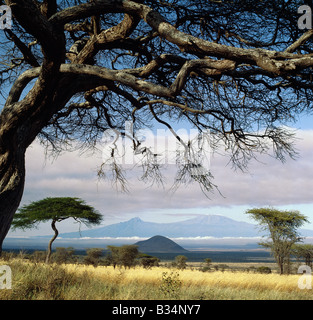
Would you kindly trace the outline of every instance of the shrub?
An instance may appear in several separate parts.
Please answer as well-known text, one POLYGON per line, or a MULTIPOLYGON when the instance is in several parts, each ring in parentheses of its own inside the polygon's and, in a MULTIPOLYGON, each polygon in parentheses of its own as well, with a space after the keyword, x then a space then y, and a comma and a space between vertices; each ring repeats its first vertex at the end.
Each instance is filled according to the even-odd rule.
POLYGON ((229 269, 229 266, 226 264, 219 264, 212 266, 214 267, 216 271, 220 271, 224 272, 226 270, 224 269, 229 269))
POLYGON ((53 253, 51 257, 52 261, 59 264, 66 263, 72 263, 76 261, 74 255, 74 249, 71 247, 65 248, 61 247, 57 247, 55 252, 53 253))
POLYGON ((175 260, 176 261, 172 262, 172 266, 177 268, 183 270, 185 269, 187 265, 186 262, 189 259, 185 256, 183 255, 179 255, 175 257, 175 260))
POLYGON ((246 270, 249 274, 250 271, 255 273, 256 271, 256 267, 252 266, 248 266, 250 267, 246 268, 246 270))
POLYGON ((159 266, 159 262, 160 260, 156 257, 145 257, 140 259, 141 264, 144 268, 149 269, 153 267, 151 266, 159 266))
POLYGON ((211 267, 210 266, 212 262, 213 261, 209 258, 205 258, 204 261, 205 262, 207 267, 211 267))
POLYGON ((259 273, 265 274, 269 274, 271 273, 271 269, 269 267, 265 266, 261 266, 259 267, 255 270, 259 273))
POLYGON ((211 271, 211 268, 209 266, 205 266, 199 269, 199 270, 203 272, 207 272, 211 271))
POLYGON ((124 266, 125 269, 136 265, 136 259, 139 255, 138 249, 136 245, 124 245, 119 247, 110 245, 106 247, 111 251, 109 254, 108 258, 111 262, 114 268, 118 265, 119 266, 124 266))
POLYGON ((35 263, 44 262, 45 262, 46 258, 46 252, 44 251, 39 251, 37 250, 33 252, 30 257, 30 260, 35 263))
POLYGON ((169 275, 167 271, 162 273, 162 278, 160 288, 161 293, 167 298, 178 299, 180 292, 180 291, 182 284, 181 280, 179 278, 179 274, 176 272, 171 272, 169 275))
POLYGON ((103 255, 103 250, 99 248, 92 248, 87 250, 86 251, 87 255, 84 259, 84 263, 94 265, 92 266, 96 267, 99 265, 101 256, 103 255))
POLYGON ((201 267, 200 270, 200 271, 205 272, 209 271, 211 270, 211 266, 212 260, 210 258, 206 258, 205 260, 204 258, 205 266, 201 267))

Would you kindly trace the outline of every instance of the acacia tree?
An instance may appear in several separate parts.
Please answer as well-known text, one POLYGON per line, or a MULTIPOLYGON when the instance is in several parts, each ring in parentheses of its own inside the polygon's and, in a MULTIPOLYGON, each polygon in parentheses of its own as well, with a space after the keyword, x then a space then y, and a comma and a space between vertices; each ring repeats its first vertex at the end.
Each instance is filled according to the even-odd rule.
POLYGON ((305 260, 305 264, 311 268, 312 268, 313 254, 313 245, 311 244, 295 244, 292 248, 292 254, 296 256, 298 259, 302 259, 301 258, 305 260))
POLYGON ((113 265, 114 269, 117 265, 124 266, 125 270, 127 267, 129 268, 135 264, 135 260, 138 256, 139 254, 138 249, 136 245, 123 245, 119 247, 110 245, 106 247, 110 250, 109 259, 113 265))
POLYGON ((90 264, 96 267, 100 262, 100 260, 103 254, 103 249, 99 248, 91 248, 87 250, 86 251, 87 255, 84 259, 84 263, 90 264))
POLYGON ((51 227, 54 232, 53 236, 49 242, 46 259, 46 263, 49 262, 52 250, 52 245, 59 233, 55 223, 71 218, 80 223, 87 225, 97 225, 102 221, 102 216, 92 207, 86 204, 82 199, 67 197, 58 197, 56 198, 47 198, 25 205, 15 214, 12 224, 13 229, 31 229, 38 226, 39 223, 44 222, 51 221, 51 227))
POLYGON ((297 211, 285 211, 269 208, 256 208, 248 210, 246 213, 250 215, 254 220, 258 222, 262 230, 267 232, 269 237, 270 241, 263 242, 259 243, 266 248, 270 248, 280 270, 280 274, 287 273, 290 262, 290 256, 292 252, 292 248, 297 242, 301 241, 301 237, 300 237, 297 229, 302 226, 304 222, 308 222, 307 217, 301 214, 297 211))
MULTIPOLYGON (((195 160, 190 144, 172 130, 172 124, 178 121, 185 121, 200 130, 210 129, 212 148, 222 142, 233 164, 244 169, 249 159, 260 153, 270 153, 283 161, 286 156, 294 156, 292 134, 280 125, 296 119, 299 113, 309 110, 312 97, 312 31, 299 30, 297 9, 301 1, 270 0, 196 1, 176 0, 165 1, 149 0, 95 0, 91 1, 69 0, 6 0, 0 2, 10 6, 13 16, 12 29, 0 30, 1 43, 0 86, 5 101, 0 116, 0 249, 22 197, 25 177, 25 151, 36 138, 57 152, 74 148, 94 147, 104 131, 110 128, 125 135, 124 121, 132 120, 134 130, 157 122, 169 128, 185 149, 182 161, 178 161, 176 183, 198 181, 205 192, 214 189, 211 172, 202 170, 202 174, 194 174, 194 170, 201 167, 195 160)), ((155 154, 141 147, 135 135, 131 137, 134 151, 145 155, 143 179, 160 179, 160 167, 155 154)), ((123 181, 124 175, 114 159, 116 153, 113 147, 110 154, 110 166, 117 181, 123 181)), ((106 167, 100 166, 99 175, 105 173, 106 167)))

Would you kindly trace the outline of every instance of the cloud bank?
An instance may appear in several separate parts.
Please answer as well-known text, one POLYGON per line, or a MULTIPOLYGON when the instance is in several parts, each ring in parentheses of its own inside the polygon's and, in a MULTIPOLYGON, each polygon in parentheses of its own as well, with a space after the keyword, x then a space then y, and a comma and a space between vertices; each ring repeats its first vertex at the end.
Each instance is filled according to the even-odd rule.
POLYGON ((101 154, 89 156, 81 155, 77 152, 66 153, 53 160, 45 157, 44 151, 38 142, 34 142, 27 152, 26 159, 27 174, 26 179, 25 192, 22 204, 49 196, 76 196, 82 198, 95 207, 102 213, 109 216, 140 212, 146 210, 200 208, 216 206, 233 206, 238 205, 261 206, 276 206, 292 204, 301 204, 312 203, 313 177, 312 159, 313 155, 313 131, 298 131, 299 139, 296 146, 301 156, 296 160, 289 159, 283 164, 277 160, 263 155, 258 158, 260 162, 254 161, 250 163, 249 172, 234 171, 231 167, 227 166, 228 158, 215 154, 210 160, 211 170, 214 177, 213 183, 217 185, 222 195, 217 192, 213 193, 208 200, 196 184, 183 186, 174 193, 168 192, 173 182, 174 165, 166 174, 164 188, 155 186, 149 187, 139 180, 134 168, 129 173, 129 193, 118 193, 109 180, 99 181, 96 172, 101 163, 101 154))

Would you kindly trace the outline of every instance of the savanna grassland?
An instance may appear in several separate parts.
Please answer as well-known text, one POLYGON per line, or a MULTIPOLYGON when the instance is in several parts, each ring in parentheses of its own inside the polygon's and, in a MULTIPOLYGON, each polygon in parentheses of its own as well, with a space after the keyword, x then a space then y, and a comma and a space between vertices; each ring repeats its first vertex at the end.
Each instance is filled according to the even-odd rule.
POLYGON ((101 266, 95 267, 90 265, 76 264, 50 264, 36 263, 20 259, 11 259, 10 261, 0 260, 0 265, 10 265, 12 272, 12 289, 0 289, 0 300, 92 300, 160 300, 164 299, 221 300, 292 300, 313 299, 313 290, 297 288, 300 275, 280 275, 276 273, 267 274, 239 271, 215 271, 203 272, 195 268, 188 268, 184 270, 162 267, 155 267, 148 269, 137 267, 129 269, 101 266))

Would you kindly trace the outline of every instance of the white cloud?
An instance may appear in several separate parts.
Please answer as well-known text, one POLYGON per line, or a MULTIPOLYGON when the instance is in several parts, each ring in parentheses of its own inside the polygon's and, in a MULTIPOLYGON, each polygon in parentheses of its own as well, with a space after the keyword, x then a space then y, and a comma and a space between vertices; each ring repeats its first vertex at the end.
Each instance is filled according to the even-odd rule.
POLYGON ((313 131, 299 131, 297 136, 303 140, 299 140, 296 146, 300 155, 297 160, 287 159, 286 163, 282 163, 274 158, 263 156, 258 157, 259 162, 255 161, 250 164, 249 169, 249 173, 234 172, 223 166, 227 162, 220 157, 211 160, 213 173, 215 176, 215 181, 221 188, 222 193, 226 196, 225 203, 232 205, 250 204, 255 205, 281 205, 297 203, 312 203, 313 171, 312 163, 313 149, 313 131))
POLYGON ((290 159, 284 164, 272 158, 263 156, 259 158, 261 162, 252 161, 249 167, 250 174, 232 170, 227 164, 228 158, 216 154, 211 160, 211 169, 215 178, 213 182, 217 184, 224 198, 217 192, 211 195, 211 199, 206 198, 197 185, 182 186, 179 190, 174 193, 169 192, 173 179, 173 166, 167 173, 165 189, 154 187, 148 188, 145 184, 139 181, 133 169, 129 174, 130 190, 128 194, 119 193, 114 189, 109 181, 98 181, 96 173, 97 168, 101 163, 101 154, 90 156, 84 155, 80 156, 78 152, 66 153, 53 161, 45 158, 43 148, 36 142, 28 149, 26 159, 26 167, 27 171, 25 191, 22 203, 26 203, 50 196, 74 196, 82 198, 95 207, 106 216, 107 221, 115 217, 125 220, 139 213, 163 210, 202 208, 207 208, 217 206, 279 206, 295 204, 313 204, 312 194, 313 186, 313 168, 312 164, 313 152, 313 131, 299 131, 298 136, 302 139, 298 141, 297 146, 300 156, 296 161, 290 159))

